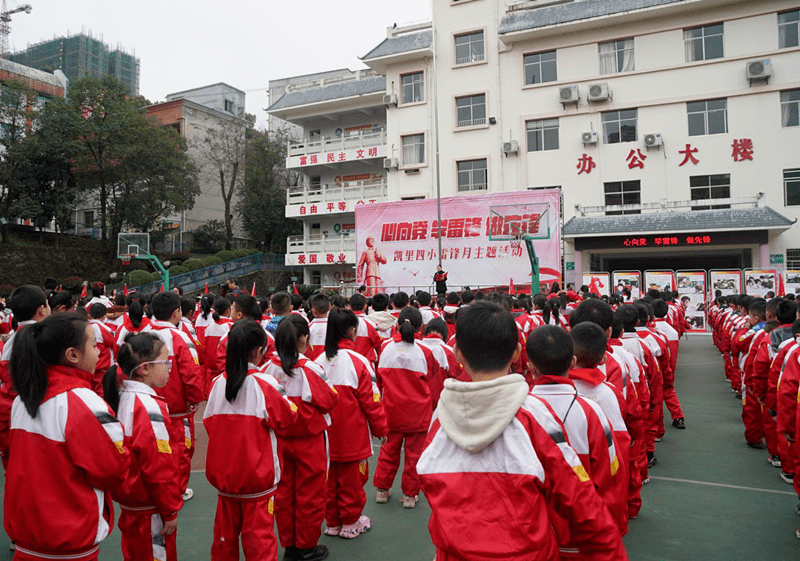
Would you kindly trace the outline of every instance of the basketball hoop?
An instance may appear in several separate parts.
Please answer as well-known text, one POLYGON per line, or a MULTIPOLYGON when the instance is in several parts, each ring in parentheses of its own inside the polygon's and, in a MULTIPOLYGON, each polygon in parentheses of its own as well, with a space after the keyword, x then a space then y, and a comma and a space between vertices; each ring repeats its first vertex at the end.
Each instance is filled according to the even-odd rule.
POLYGON ((513 249, 521 249, 522 245, 522 237, 519 235, 514 235, 509 241, 510 247, 513 249))
POLYGON ((120 259, 122 263, 123 266, 126 266, 130 264, 133 255, 129 255, 125 254, 127 255, 120 255, 120 259))

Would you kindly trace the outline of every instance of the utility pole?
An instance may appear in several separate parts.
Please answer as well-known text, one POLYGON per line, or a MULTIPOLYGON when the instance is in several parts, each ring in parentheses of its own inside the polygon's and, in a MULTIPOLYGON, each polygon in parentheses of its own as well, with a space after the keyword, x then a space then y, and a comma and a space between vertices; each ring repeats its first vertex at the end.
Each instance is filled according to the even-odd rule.
POLYGON ((11 10, 7 10, 7 1, 3 0, 2 5, 2 12, 0 12, 0 57, 4 58, 8 58, 9 52, 9 40, 11 16, 13 14, 23 12, 30 14, 32 10, 32 6, 29 4, 25 4, 11 10))

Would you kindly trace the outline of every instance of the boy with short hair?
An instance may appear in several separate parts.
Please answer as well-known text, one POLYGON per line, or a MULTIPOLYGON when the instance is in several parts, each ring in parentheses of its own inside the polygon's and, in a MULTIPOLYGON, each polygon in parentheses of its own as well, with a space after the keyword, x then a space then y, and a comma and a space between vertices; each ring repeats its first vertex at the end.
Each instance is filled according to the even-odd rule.
POLYGON ((309 331, 308 346, 304 356, 313 361, 323 353, 325 349, 325 342, 327 331, 328 313, 330 310, 330 300, 323 294, 315 294, 309 300, 313 317, 312 321, 309 324, 309 331))
POLYGON ((459 317, 455 353, 473 382, 446 381, 417 469, 424 492, 432 508, 429 528, 439 561, 462 559, 558 559, 558 545, 551 526, 549 509, 553 509, 567 521, 573 539, 587 557, 597 561, 624 561, 627 556, 617 528, 575 452, 566 442, 563 426, 540 400, 528 394, 528 385, 520 374, 509 374, 510 365, 519 357, 518 329, 512 316, 498 305, 488 302, 477 302, 463 309, 459 317), (486 488, 492 489, 492 495, 487 501, 486 488))

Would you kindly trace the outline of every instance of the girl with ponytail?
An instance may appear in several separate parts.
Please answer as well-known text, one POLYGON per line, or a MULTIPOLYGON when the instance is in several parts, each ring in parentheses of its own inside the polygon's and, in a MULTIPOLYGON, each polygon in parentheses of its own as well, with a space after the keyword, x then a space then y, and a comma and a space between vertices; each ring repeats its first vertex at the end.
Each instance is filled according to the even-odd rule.
POLYGON ((533 298, 533 311, 531 314, 531 318, 533 322, 532 330, 543 325, 554 325, 555 323, 554 318, 551 318, 551 308, 546 296, 540 293, 533 298))
POLYGON ((266 345, 266 333, 256 321, 244 321, 236 324, 229 332, 225 372, 215 379, 209 396, 203 422, 209 437, 206 466, 206 477, 219 492, 211 554, 211 559, 239 559, 239 535, 246 559, 277 559, 277 542, 273 529, 274 496, 281 476, 280 452, 275 431, 288 429, 297 419, 297 406, 282 396, 282 389, 274 377, 261 373, 256 365, 261 361, 266 345))
POLYGON ((128 310, 122 317, 122 324, 118 329, 116 333, 116 350, 117 354, 126 339, 130 334, 138 334, 145 330, 151 323, 149 319, 145 316, 145 312, 140 298, 134 295, 129 295, 126 299, 126 303, 128 310))
POLYGON ((173 452, 169 442, 169 411, 165 400, 156 394, 155 389, 164 387, 168 381, 171 365, 168 349, 159 337, 150 332, 136 334, 129 333, 119 349, 117 363, 109 368, 103 380, 104 398, 115 412, 124 429, 124 444, 131 456, 131 467, 124 481, 111 491, 113 498, 120 504, 121 512, 119 524, 122 535, 122 551, 124 559, 154 559, 177 560, 176 542, 177 516, 183 504, 179 482, 177 451, 173 452))
POLYGON ((388 427, 387 441, 381 448, 373 483, 376 488, 376 503, 386 503, 391 495, 391 488, 400 463, 401 451, 404 447, 405 461, 402 476, 403 508, 414 508, 418 499, 420 484, 416 470, 416 464, 421 454, 434 407, 429 384, 443 377, 439 371, 440 367, 432 351, 418 340, 423 328, 421 313, 416 308, 405 307, 398 317, 397 332, 381 352, 377 373, 378 386, 382 390, 388 427))
POLYGON ((14 452, 8 459, 6 470, 5 512, 14 516, 6 516, 5 528, 16 547, 18 556, 23 555, 26 559, 51 558, 97 559, 99 542, 108 536, 113 518, 113 506, 107 492, 122 481, 129 468, 131 455, 123 444, 123 429, 106 403, 90 389, 90 380, 98 360, 95 337, 87 322, 76 313, 59 313, 21 329, 16 335, 9 366, 11 379, 20 397, 12 405, 10 445, 14 452))
POLYGON ((223 297, 214 298, 214 311, 211 316, 213 321, 205 328, 201 351, 205 354, 201 361, 203 370, 206 375, 206 396, 210 390, 214 379, 222 373, 222 365, 215 360, 217 355, 217 348, 221 339, 229 332, 233 323, 230 317, 231 313, 231 301, 223 297))
POLYGON ((215 297, 211 292, 203 296, 200 302, 200 311, 197 315, 194 323, 198 338, 202 345, 204 341, 205 333, 206 328, 213 322, 212 314, 215 297))
POLYGON ((355 538, 372 527, 370 519, 362 514, 366 501, 364 489, 369 469, 367 460, 372 454, 371 434, 385 440, 387 429, 380 393, 374 381, 374 371, 369 361, 353 349, 359 320, 351 310, 336 308, 329 311, 325 344, 325 352, 315 360, 321 366, 339 396, 339 402, 331 412, 331 425, 328 432, 329 440, 330 462, 328 473, 328 502, 326 510, 326 535, 334 535, 349 539, 355 538))
POLYGON ((338 395, 327 382, 324 369, 303 355, 308 345, 309 327, 305 319, 295 314, 289 314, 279 323, 275 335, 276 351, 264 372, 274 377, 282 387, 288 398, 298 409, 298 422, 288 429, 277 431, 283 462, 283 469, 277 493, 279 508, 276 514, 278 534, 288 559, 316 560, 324 558, 328 553, 326 546, 318 544, 324 517, 327 492, 325 484, 327 465, 326 431, 330 424, 330 412, 338 402, 338 395))

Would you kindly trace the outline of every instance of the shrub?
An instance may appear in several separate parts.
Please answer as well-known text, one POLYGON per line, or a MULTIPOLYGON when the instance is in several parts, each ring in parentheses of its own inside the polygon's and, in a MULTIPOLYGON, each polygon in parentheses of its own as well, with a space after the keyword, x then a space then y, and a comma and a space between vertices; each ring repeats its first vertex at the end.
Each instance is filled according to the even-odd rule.
POLYGON ((83 285, 84 279, 80 277, 76 276, 72 276, 62 279, 62 286, 63 290, 72 291, 79 291, 83 285))
POLYGON ((217 253, 216 256, 218 258, 223 262, 231 261, 237 258, 234 252, 229 250, 222 250, 217 253))
POLYGON ((151 283, 158 282, 162 282, 162 278, 159 272, 152 272, 150 281, 151 283))
POLYGON ((8 297, 14 291, 16 287, 14 285, 8 284, 0 284, 0 297, 8 297))
POLYGON ((221 264, 222 260, 217 257, 213 256, 212 256, 202 259, 202 260, 204 267, 210 267, 221 264))
POLYGON ((152 276, 149 272, 141 270, 133 270, 128 275, 128 283, 130 287, 134 287, 143 285, 151 283, 152 276))
POLYGON ((205 253, 210 253, 219 248, 224 247, 227 238, 225 226, 224 222, 217 220, 211 220, 193 231, 193 245, 196 250, 205 253))
POLYGON ((190 272, 185 267, 181 266, 174 266, 169 269, 170 276, 171 278, 180 275, 190 272))
POLYGON ((237 259, 248 257, 250 254, 248 249, 238 249, 233 251, 237 259))
POLYGON ((184 264, 182 263, 190 258, 189 252, 184 251, 179 251, 167 256, 166 259, 170 261, 173 264, 184 264))
POLYGON ((182 267, 189 271, 193 271, 204 267, 202 260, 194 258, 191 258, 182 263, 182 267))

